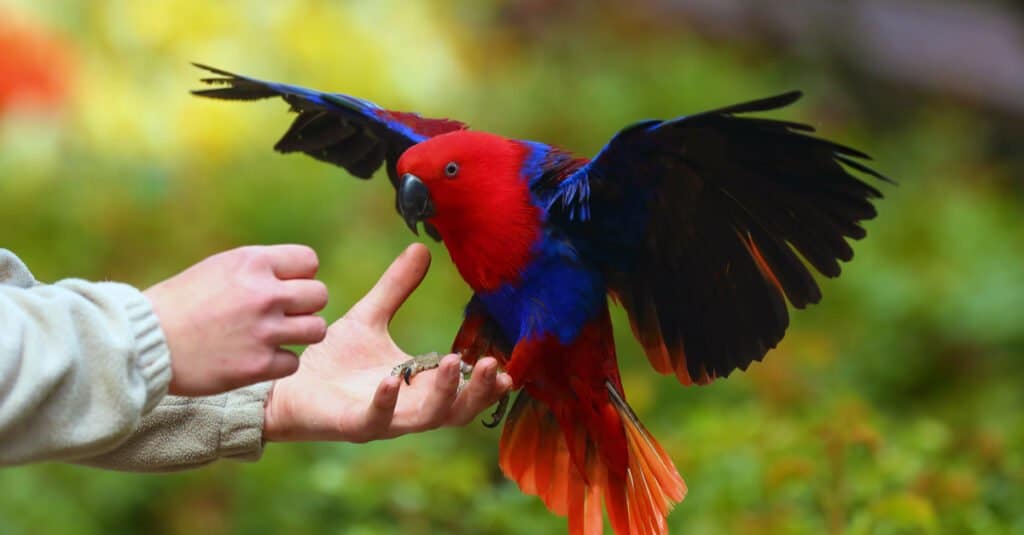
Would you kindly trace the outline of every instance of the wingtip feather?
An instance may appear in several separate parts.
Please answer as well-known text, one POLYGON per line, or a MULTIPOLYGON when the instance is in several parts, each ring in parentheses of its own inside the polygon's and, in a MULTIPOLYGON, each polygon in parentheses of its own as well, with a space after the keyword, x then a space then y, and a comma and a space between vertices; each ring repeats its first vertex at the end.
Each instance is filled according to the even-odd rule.
POLYGON ((768 111, 785 107, 790 105, 802 98, 803 92, 799 90, 793 90, 787 92, 722 108, 711 113, 726 114, 732 114, 768 111))
POLYGON ((240 78, 238 75, 233 73, 204 64, 197 62, 190 62, 190 64, 197 68, 223 76, 235 78, 240 78))

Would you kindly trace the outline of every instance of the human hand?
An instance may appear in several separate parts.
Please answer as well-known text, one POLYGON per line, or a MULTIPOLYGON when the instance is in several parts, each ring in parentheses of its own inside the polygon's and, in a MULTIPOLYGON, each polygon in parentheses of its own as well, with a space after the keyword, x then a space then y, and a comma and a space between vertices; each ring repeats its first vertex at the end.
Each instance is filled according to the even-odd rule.
POLYGON ((425 276, 430 260, 429 251, 421 244, 413 244, 395 260, 371 291, 330 327, 323 342, 308 347, 301 358, 298 372, 274 383, 265 407, 264 438, 271 441, 323 440, 359 442, 395 437, 448 425, 465 425, 512 387, 509 375, 497 373, 497 362, 492 358, 482 358, 476 363, 469 383, 458 393, 460 358, 456 355, 447 355, 437 369, 418 374, 409 385, 402 386, 399 377, 390 376, 392 367, 411 358, 395 344, 388 331, 388 324, 397 310, 425 276))
POLYGON ((148 289, 143 293, 149 298, 160 321, 171 355, 172 377, 169 390, 172 394, 194 396, 216 394, 254 383, 289 375, 298 368, 298 360, 295 354, 280 347, 289 344, 309 344, 321 341, 326 333, 326 320, 314 314, 327 304, 327 286, 314 279, 318 266, 317 254, 309 247, 296 245, 242 247, 211 256, 179 274, 148 289))

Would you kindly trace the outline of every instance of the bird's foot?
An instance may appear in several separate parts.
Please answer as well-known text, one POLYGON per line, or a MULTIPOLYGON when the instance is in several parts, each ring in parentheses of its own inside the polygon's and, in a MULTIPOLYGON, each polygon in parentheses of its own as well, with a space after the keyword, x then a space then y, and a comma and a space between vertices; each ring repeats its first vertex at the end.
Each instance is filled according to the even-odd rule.
POLYGON ((507 391, 499 401, 494 411, 491 415, 489 420, 483 420, 482 423, 486 428, 494 428, 500 423, 507 411, 508 404, 510 399, 510 395, 507 391))
MULTIPOLYGON (((422 372, 439 367, 443 356, 434 351, 423 355, 418 355, 407 361, 394 367, 391 372, 391 376, 400 376, 408 386, 412 378, 422 372)), ((472 366, 460 361, 460 376, 458 390, 460 392, 468 382, 468 380, 472 372, 472 366)))

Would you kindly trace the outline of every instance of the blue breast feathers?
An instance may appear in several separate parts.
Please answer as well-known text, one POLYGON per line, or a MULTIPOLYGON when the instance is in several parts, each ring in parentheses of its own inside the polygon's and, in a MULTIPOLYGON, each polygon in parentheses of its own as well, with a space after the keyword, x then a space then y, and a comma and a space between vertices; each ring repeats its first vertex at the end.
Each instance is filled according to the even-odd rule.
POLYGON ((574 341, 581 329, 605 304, 606 287, 600 273, 580 262, 576 252, 568 242, 561 238, 549 234, 536 245, 534 258, 523 272, 520 280, 516 284, 506 283, 493 292, 477 294, 490 314, 498 323, 507 337, 516 342, 521 339, 555 335, 564 345, 574 341))

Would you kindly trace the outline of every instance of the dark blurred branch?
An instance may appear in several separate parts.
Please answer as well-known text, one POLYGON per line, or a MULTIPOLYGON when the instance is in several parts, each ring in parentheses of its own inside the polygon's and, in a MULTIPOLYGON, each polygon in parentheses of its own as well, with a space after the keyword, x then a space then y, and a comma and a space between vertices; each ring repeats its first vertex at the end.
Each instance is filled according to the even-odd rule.
POLYGON ((1024 116, 1024 21, 1017 11, 1002 5, 934 0, 853 0, 829 2, 818 0, 790 0, 786 2, 766 2, 759 0, 655 0, 645 5, 651 16, 660 23, 683 22, 694 30, 714 38, 771 43, 798 54, 818 54, 839 59, 865 74, 920 90, 966 98, 1003 113, 1024 116))

